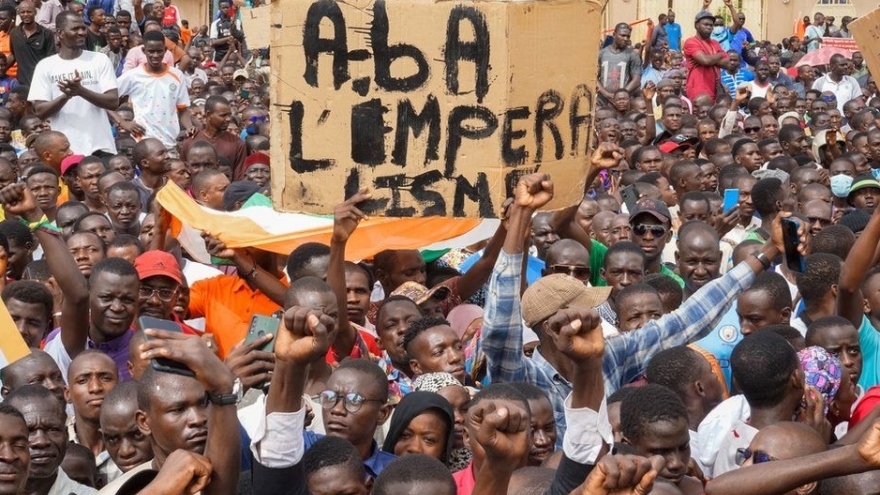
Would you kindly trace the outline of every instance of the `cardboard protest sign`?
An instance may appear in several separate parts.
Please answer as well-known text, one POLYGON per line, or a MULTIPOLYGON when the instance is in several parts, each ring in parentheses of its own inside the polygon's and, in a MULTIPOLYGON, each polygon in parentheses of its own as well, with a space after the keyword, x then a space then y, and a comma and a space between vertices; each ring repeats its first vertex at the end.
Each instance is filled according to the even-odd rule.
POLYGON ((596 83, 601 15, 601 0, 493 1, 468 2, 421 0, 390 2, 383 0, 292 0, 274 3, 272 20, 282 28, 272 30, 272 198, 277 209, 325 213, 361 188, 371 188, 374 198, 366 208, 368 215, 403 216, 494 217, 520 176, 539 170, 550 174, 555 183, 555 208, 581 200, 592 132, 593 89, 596 83))
POLYGON ((272 8, 269 4, 255 8, 241 8, 241 16, 242 28, 246 35, 248 46, 251 49, 270 47, 270 36, 271 14, 272 8))
POLYGON ((872 74, 880 74, 880 7, 854 21, 849 24, 849 29, 852 33, 864 58, 865 63, 872 74))
POLYGON ((867 15, 877 8, 877 4, 872 2, 868 0, 851 0, 851 4, 852 3, 858 17, 862 17, 867 15))

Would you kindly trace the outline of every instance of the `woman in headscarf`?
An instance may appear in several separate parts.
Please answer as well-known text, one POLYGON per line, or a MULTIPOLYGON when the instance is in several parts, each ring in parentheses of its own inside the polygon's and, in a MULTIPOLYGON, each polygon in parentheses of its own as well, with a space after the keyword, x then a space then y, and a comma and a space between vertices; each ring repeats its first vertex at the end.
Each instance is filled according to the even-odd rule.
POLYGON ((482 352, 480 335, 481 331, 484 311, 481 307, 471 304, 461 304, 452 309, 447 316, 450 325, 458 335, 462 343, 465 353, 465 371, 475 383, 480 384, 485 377, 485 357, 482 352))
POLYGON ((400 456, 414 453, 425 454, 438 459, 445 464, 449 457, 449 453, 454 442, 455 430, 455 420, 452 407, 446 399, 438 394, 431 392, 415 391, 405 396, 396 406, 382 450, 400 456))
POLYGON ((857 398, 853 384, 837 357, 827 352, 823 347, 813 346, 801 350, 798 354, 804 374, 807 387, 810 394, 818 392, 823 399, 825 416, 833 427, 849 420, 853 403, 857 398))
POLYGON ((454 414, 454 435, 450 454, 447 463, 450 471, 455 472, 467 467, 473 455, 465 445, 463 437, 467 412, 471 397, 469 390, 460 383, 452 374, 443 372, 429 373, 419 376, 414 383, 414 390, 429 392, 433 392, 446 399, 451 406, 454 414))

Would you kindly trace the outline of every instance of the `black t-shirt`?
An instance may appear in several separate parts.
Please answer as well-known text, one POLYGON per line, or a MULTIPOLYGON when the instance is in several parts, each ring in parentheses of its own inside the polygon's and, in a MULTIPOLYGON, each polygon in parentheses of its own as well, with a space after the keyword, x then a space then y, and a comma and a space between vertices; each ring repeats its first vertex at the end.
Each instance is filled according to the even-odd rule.
POLYGON ((93 51, 98 51, 102 48, 107 45, 105 37, 101 34, 95 34, 90 30, 86 30, 86 50, 93 51))
MULTIPOLYGON (((217 20, 217 39, 232 36, 238 38, 240 34, 236 28, 234 19, 232 18, 224 19, 222 18, 217 20)), ((230 44, 227 43, 214 45, 215 52, 213 61, 218 62, 225 57, 230 48, 230 44)))
POLYGON ((50 30, 38 25, 37 31, 29 37, 25 36, 22 26, 17 26, 10 31, 10 45, 18 66, 17 79, 21 85, 30 85, 34 70, 39 61, 56 53, 54 35, 50 30))

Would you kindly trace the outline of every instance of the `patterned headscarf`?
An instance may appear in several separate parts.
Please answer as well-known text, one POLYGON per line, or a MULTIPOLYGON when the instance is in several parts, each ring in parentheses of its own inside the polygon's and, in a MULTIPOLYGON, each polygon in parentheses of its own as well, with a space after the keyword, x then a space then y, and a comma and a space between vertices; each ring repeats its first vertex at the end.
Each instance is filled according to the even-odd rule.
POLYGON ((797 354, 804 372, 806 385, 815 387, 821 394, 825 403, 824 413, 827 415, 830 402, 834 400, 840 388, 842 377, 842 367, 840 361, 821 347, 815 346, 805 348, 797 354))
POLYGON ((455 385, 462 386, 460 381, 451 374, 446 372, 434 372, 424 374, 417 377, 413 384, 413 389, 417 391, 423 391, 436 393, 443 388, 455 385))

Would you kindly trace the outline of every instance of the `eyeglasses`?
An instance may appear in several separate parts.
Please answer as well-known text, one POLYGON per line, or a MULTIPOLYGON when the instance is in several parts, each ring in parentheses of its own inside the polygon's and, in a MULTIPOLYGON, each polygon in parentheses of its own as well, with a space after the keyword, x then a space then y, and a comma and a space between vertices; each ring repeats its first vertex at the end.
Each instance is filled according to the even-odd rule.
POLYGON ((358 393, 354 392, 344 394, 340 394, 331 390, 326 390, 320 393, 319 400, 320 404, 323 409, 328 410, 334 408, 341 398, 346 411, 353 414, 357 413, 366 402, 373 402, 384 403, 386 400, 378 399, 367 399, 358 393))
POLYGON ((571 265, 557 264, 549 267, 550 272, 554 274, 565 274, 580 280, 586 280, 590 278, 591 272, 590 267, 578 265, 571 265))
POLYGON ((649 232, 655 237, 659 237, 665 235, 667 231, 666 227, 660 225, 656 225, 638 224, 633 226, 633 233, 638 236, 641 237, 649 232))
POLYGON ((761 128, 762 127, 748 127, 744 128, 744 130, 745 133, 755 133, 760 132, 761 128))
POLYGON ((139 287, 139 297, 142 299, 150 299, 155 295, 162 301, 168 302, 172 300, 173 296, 177 293, 177 289, 160 288, 158 289, 146 287, 139 287))
POLYGON ((736 465, 741 466, 747 459, 753 458, 753 464, 759 464, 774 461, 778 461, 778 459, 762 451, 758 450, 753 451, 747 448, 739 448, 736 452, 736 457, 735 459, 736 465))

